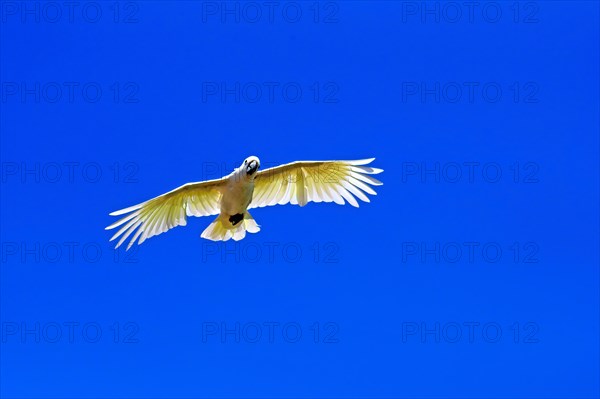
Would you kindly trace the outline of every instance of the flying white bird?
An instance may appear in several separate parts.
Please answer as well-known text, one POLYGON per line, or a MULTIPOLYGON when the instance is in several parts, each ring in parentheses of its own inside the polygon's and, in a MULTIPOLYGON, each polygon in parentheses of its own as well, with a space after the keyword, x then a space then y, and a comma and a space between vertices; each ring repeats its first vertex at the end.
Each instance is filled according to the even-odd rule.
POLYGON ((126 249, 129 249, 137 240, 139 245, 149 238, 165 232, 174 227, 187 225, 187 216, 200 216, 219 215, 203 232, 200 237, 215 241, 226 241, 232 238, 237 241, 245 238, 246 232, 255 233, 261 230, 247 209, 276 205, 290 204, 303 206, 310 202, 334 202, 343 206, 346 201, 355 207, 359 206, 355 196, 366 202, 371 202, 365 194, 377 195, 370 185, 376 186, 384 184, 369 175, 383 172, 383 170, 366 166, 375 159, 369 159, 345 161, 298 161, 259 171, 260 161, 256 156, 250 156, 230 174, 219 179, 185 184, 169 192, 134 206, 110 213, 111 217, 128 214, 105 229, 109 230, 122 226, 113 236, 110 242, 120 237, 116 249, 133 234, 126 249))

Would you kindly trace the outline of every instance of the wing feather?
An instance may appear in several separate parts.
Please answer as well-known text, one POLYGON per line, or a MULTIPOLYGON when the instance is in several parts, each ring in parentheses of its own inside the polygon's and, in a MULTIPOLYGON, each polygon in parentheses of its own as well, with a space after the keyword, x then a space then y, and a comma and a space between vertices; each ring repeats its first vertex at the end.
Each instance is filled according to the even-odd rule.
POLYGON ((255 185, 253 199, 248 209, 268 206, 290 204, 302 206, 309 202, 334 202, 343 206, 346 202, 355 207, 359 206, 357 198, 364 202, 371 202, 366 194, 377 195, 372 186, 378 186, 384 184, 369 175, 382 173, 384 170, 368 166, 375 158, 357 160, 339 161, 301 161, 282 165, 258 172, 254 181, 255 185))
POLYGON ((333 200, 330 195, 327 191, 325 186, 322 184, 316 184, 315 187, 317 188, 319 195, 322 199, 322 202, 333 202, 333 200))
POLYGON ((135 224, 126 231, 118 242, 116 246, 117 249, 127 238, 135 229, 141 225, 142 221, 140 220, 134 219, 135 224))
POLYGON ((330 197, 332 198, 333 202, 334 202, 340 205, 344 205, 345 203, 344 199, 342 197, 339 193, 338 187, 336 187, 331 184, 328 184, 323 186, 324 190, 327 190, 330 197))
POLYGON ((378 186, 384 184, 372 176, 356 173, 358 172, 350 172, 350 176, 358 180, 360 180, 368 184, 378 186))
POLYGON ((142 243, 147 239, 167 231, 175 226, 185 226, 187 222, 187 216, 206 216, 219 214, 220 210, 219 204, 221 195, 221 189, 226 182, 226 178, 186 184, 167 193, 144 202, 118 211, 112 212, 110 216, 125 216, 108 226, 107 230, 122 226, 112 237, 110 241, 119 238, 116 248, 123 244, 131 235, 132 237, 128 244, 127 250, 139 239, 138 244, 142 243))
POLYGON ((354 186, 371 195, 377 195, 377 193, 370 187, 352 176, 348 176, 348 182, 353 186, 354 186))
POLYGON ((347 181, 342 181, 341 183, 342 187, 352 194, 360 199, 364 202, 370 202, 370 199, 358 188, 354 185, 347 181))
POLYGON ((355 207, 359 207, 359 205, 355 198, 344 188, 341 186, 339 186, 338 189, 339 193, 353 206, 355 207))
POLYGON ((138 215, 139 215, 140 211, 139 210, 134 212, 133 212, 127 216, 121 219, 120 219, 106 228, 107 229, 112 229, 117 227, 121 225, 138 215))
MULTIPOLYGON (((302 185, 297 184, 292 184, 290 188, 289 203, 293 205, 298 205, 298 200, 302 201, 307 200, 300 206, 304 206, 310 200, 306 198, 308 193, 305 190, 304 182, 302 182, 302 185)), ((284 205, 289 202, 283 202, 278 205, 284 205)))
POLYGON ((126 231, 133 225, 137 222, 137 219, 134 219, 130 221, 122 227, 113 235, 109 241, 113 241, 126 231))
POLYGON ((160 212, 165 204, 161 204, 151 211, 144 226, 140 230, 144 230, 144 233, 140 239, 140 244, 145 241, 154 229, 158 221, 160 221, 160 212))

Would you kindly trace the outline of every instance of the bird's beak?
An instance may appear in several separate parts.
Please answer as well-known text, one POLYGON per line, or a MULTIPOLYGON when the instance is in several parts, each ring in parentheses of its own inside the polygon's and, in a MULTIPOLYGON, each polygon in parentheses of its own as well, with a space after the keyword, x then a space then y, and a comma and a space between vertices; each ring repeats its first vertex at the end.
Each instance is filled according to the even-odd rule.
POLYGON ((246 167, 246 171, 248 175, 252 175, 253 174, 257 171, 259 166, 257 161, 255 160, 251 160, 246 167))

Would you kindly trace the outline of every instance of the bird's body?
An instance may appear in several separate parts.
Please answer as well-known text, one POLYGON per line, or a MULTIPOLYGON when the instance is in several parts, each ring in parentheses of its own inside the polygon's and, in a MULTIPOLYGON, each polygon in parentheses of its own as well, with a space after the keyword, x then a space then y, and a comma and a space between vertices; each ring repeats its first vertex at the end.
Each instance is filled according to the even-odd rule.
POLYGON ((221 213, 229 215, 233 215, 245 212, 252 199, 254 188, 254 183, 253 179, 245 178, 234 172, 228 176, 228 180, 222 191, 222 194, 220 206, 221 213))
POLYGON ((381 185, 381 182, 367 175, 381 173, 383 170, 364 166, 374 159, 350 161, 303 161, 282 165, 259 172, 260 160, 252 155, 230 174, 220 179, 194 183, 189 183, 167 193, 140 204, 111 213, 112 216, 127 215, 105 229, 111 229, 122 226, 112 237, 111 241, 120 237, 116 247, 120 246, 127 238, 135 232, 128 245, 127 250, 137 241, 139 245, 148 238, 162 233, 176 226, 187 224, 187 216, 200 216, 219 215, 203 232, 201 237, 215 241, 240 240, 244 238, 247 232, 256 233, 260 228, 247 209, 288 203, 303 206, 308 202, 335 202, 343 206, 345 201, 358 208, 355 196, 366 202, 370 202, 365 193, 377 195, 370 185, 381 185))

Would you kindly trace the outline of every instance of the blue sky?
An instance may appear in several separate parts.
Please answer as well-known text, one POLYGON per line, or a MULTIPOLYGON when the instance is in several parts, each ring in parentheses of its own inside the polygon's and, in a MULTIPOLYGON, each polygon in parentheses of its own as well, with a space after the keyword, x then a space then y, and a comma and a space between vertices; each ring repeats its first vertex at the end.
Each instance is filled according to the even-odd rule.
POLYGON ((599 397, 598 248, 599 7, 597 2, 483 2, 473 7, 457 2, 226 2, 81 2, 73 6, 61 2, 0 2, 0 127, 1 133, 0 396, 12 397, 599 397), (332 204, 262 208, 252 213, 263 230, 237 243, 212 243, 198 237, 212 218, 189 219, 188 225, 151 239, 132 252, 114 251, 103 228, 112 222, 107 213, 146 200, 185 183, 225 175, 251 154, 260 157, 263 167, 297 160, 377 158, 373 165, 384 169, 376 198, 358 209, 332 204))

